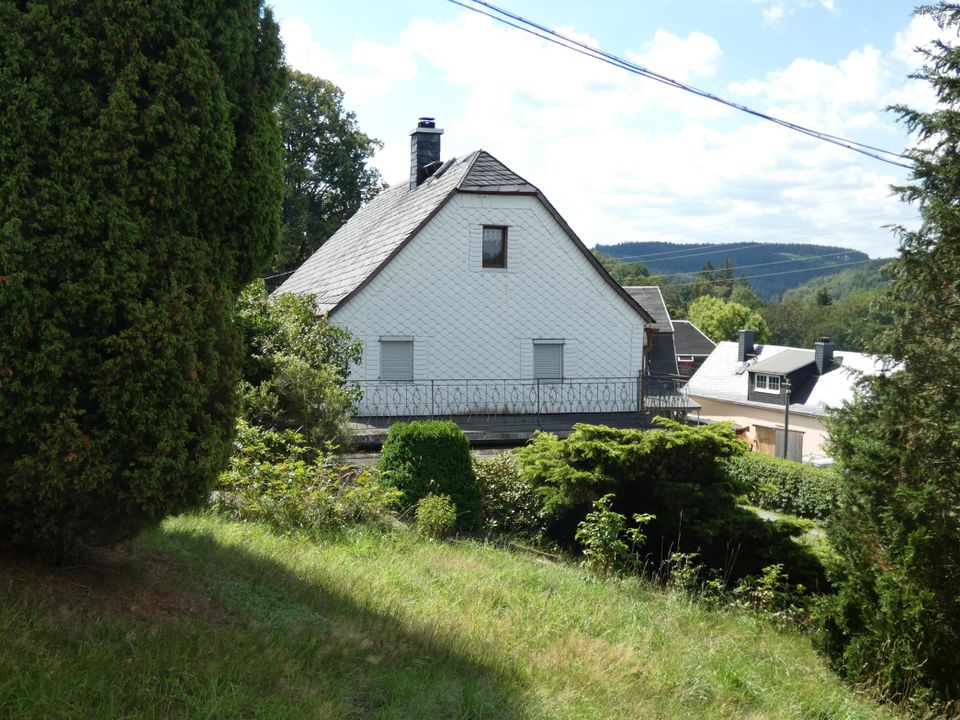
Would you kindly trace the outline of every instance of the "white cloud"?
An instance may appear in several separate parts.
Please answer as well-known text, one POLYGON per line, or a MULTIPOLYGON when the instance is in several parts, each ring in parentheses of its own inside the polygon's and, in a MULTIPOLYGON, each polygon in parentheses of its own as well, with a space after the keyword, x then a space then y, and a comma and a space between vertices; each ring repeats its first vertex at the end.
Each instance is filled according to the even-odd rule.
MULTIPOLYGON (((376 161, 388 181, 400 181, 408 171, 409 130, 417 110, 403 123, 370 127, 387 114, 384 107, 410 106, 410 98, 431 82, 445 95, 459 98, 453 113, 437 120, 447 131, 443 138, 444 158, 483 147, 541 188, 588 245, 648 239, 675 241, 799 241, 855 247, 877 255, 891 255, 896 242, 880 226, 913 214, 889 196, 888 185, 901 179, 892 167, 739 114, 728 108, 630 74, 500 26, 480 16, 464 13, 447 22, 411 21, 393 43, 356 46, 349 64, 337 64, 295 20, 281 25, 291 64, 332 79, 346 90, 348 107, 365 106, 360 126, 387 142, 376 161)), ((763 76, 733 83, 728 90, 748 104, 814 128, 859 138, 875 132, 897 146, 903 139, 882 109, 903 87, 904 68, 898 54, 918 29, 910 25, 888 54, 870 45, 855 49, 835 64, 800 58, 763 76)), ((651 70, 707 87, 722 71, 722 49, 715 39, 698 31, 682 37, 661 29, 633 49, 610 49, 651 70)), ((780 7, 785 14, 810 3, 835 12, 832 1, 768 2, 764 10, 780 7)), ((593 45, 592 37, 566 28, 563 33, 593 45)))
POLYGON ((764 24, 776 29, 780 26, 782 20, 800 10, 817 5, 821 8, 833 14, 839 13, 833 0, 790 0, 753 0, 762 5, 761 12, 764 24))

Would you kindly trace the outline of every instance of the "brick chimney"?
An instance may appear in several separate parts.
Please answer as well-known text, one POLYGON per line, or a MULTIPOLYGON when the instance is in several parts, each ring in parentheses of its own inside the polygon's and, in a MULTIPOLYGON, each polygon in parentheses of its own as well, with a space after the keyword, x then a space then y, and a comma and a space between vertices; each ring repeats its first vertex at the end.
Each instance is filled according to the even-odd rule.
POLYGON ((417 127, 410 132, 411 144, 410 189, 414 189, 420 185, 440 167, 440 136, 444 130, 436 128, 434 118, 422 117, 418 121, 417 127))
POLYGON ((754 357, 756 354, 754 346, 755 334, 755 330, 741 329, 739 331, 738 349, 737 360, 741 363, 746 362, 750 357, 754 357))
POLYGON ((834 343, 830 341, 828 337, 822 337, 814 343, 815 361, 818 375, 822 375, 831 370, 834 351, 834 343))

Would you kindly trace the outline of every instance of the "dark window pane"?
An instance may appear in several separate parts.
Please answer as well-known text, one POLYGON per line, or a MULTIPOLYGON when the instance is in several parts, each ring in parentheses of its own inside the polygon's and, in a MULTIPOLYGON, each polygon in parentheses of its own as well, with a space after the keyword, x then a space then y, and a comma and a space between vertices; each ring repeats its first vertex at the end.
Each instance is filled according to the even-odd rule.
POLYGON ((482 256, 482 265, 486 268, 504 268, 506 265, 506 228, 500 227, 483 227, 482 256))

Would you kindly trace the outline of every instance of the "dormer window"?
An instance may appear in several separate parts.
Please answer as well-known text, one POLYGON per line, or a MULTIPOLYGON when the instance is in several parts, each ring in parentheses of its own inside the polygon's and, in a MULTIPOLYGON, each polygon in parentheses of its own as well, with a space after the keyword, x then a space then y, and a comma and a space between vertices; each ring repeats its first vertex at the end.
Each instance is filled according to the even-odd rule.
POLYGON ((502 226, 484 226, 482 237, 482 268, 506 268, 507 248, 507 228, 502 226))
POLYGON ((757 373, 754 377, 754 389, 758 391, 779 394, 781 389, 781 376, 769 375, 757 373))

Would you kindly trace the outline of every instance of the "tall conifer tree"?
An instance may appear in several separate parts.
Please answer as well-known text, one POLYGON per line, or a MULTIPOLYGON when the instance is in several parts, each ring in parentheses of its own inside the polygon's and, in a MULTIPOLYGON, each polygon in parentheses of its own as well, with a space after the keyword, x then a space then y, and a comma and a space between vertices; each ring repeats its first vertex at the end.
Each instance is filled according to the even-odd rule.
POLYGON ((960 5, 943 3, 918 9, 919 13, 933 17, 954 41, 934 43, 924 50, 925 66, 916 76, 930 83, 940 103, 928 113, 902 107, 893 108, 916 135, 917 147, 908 152, 914 163, 911 184, 897 188, 903 199, 918 206, 923 222, 917 231, 898 230, 901 254, 892 265, 893 280, 886 307, 893 319, 888 331, 874 338, 868 349, 899 364, 895 371, 861 381, 862 397, 838 414, 832 426, 834 451, 841 464, 845 499, 829 531, 843 559, 837 597, 827 613, 826 644, 848 674, 880 685, 892 697, 925 695, 942 699, 960 699, 960 47, 955 40, 960 23, 960 5))
POLYGON ((87 545, 113 542, 203 499, 227 456, 233 425, 239 342, 231 319, 238 290, 262 267, 277 239, 281 190, 281 145, 274 112, 285 82, 276 24, 260 0, 0 0, 0 365, 0 541, 62 558, 87 545))

